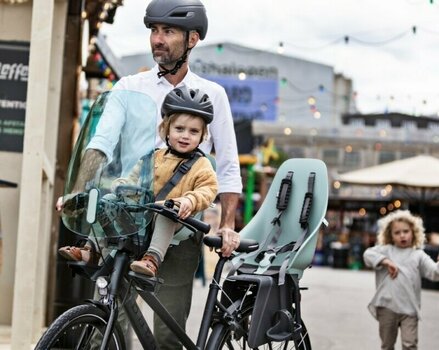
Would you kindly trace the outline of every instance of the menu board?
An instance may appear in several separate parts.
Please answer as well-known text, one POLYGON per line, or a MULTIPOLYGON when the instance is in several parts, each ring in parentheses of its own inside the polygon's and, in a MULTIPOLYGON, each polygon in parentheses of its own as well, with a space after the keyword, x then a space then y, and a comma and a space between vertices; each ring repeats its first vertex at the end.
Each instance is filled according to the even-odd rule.
POLYGON ((23 152, 23 146, 25 123, 26 101, 29 64, 29 42, 5 41, 0 41, 0 151, 19 152, 23 152))

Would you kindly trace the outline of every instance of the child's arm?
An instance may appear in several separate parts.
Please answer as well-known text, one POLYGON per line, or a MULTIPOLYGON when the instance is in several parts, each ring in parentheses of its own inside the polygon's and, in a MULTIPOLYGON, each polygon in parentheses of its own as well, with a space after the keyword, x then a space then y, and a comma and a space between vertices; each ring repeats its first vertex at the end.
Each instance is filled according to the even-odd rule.
POLYGON ((113 180, 111 187, 112 192, 114 193, 116 192, 116 188, 121 185, 133 185, 137 184, 138 181, 140 176, 141 168, 143 164, 143 160, 139 160, 128 175, 127 177, 123 177, 113 180))
MULTIPOLYGON (((439 281, 439 262, 435 262, 429 255, 422 250, 420 248, 419 252, 420 256, 420 262, 419 266, 420 268, 421 276, 428 279, 432 281, 439 281)), ((439 255, 438 258, 439 260, 439 255)))
POLYGON ((200 162, 200 166, 198 167, 196 172, 188 174, 194 180, 193 182, 192 189, 183 193, 181 197, 186 198, 190 200, 192 204, 192 212, 199 212, 207 209, 210 205, 215 199, 218 191, 218 184, 217 180, 216 175, 210 163, 210 161, 205 158, 199 158, 204 162, 200 162))
POLYGON ((388 258, 386 254, 386 246, 380 245, 376 245, 378 246, 371 247, 366 250, 363 255, 364 261, 367 266, 376 269, 386 268, 389 274, 392 279, 396 278, 398 273, 398 268, 393 261, 388 258))
POLYGON ((381 261, 380 265, 386 268, 391 278, 393 279, 397 277, 399 271, 398 267, 394 264, 394 262, 387 258, 385 258, 381 261))

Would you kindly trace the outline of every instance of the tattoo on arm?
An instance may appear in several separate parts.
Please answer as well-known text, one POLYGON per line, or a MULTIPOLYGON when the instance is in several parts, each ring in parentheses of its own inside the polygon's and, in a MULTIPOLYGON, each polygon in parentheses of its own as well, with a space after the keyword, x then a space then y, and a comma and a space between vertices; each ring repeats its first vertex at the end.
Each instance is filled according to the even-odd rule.
POLYGON ((106 157, 104 153, 98 150, 92 149, 88 149, 85 154, 82 160, 76 181, 72 192, 81 192, 86 189, 86 185, 95 175, 98 169, 103 166, 105 161, 106 157))

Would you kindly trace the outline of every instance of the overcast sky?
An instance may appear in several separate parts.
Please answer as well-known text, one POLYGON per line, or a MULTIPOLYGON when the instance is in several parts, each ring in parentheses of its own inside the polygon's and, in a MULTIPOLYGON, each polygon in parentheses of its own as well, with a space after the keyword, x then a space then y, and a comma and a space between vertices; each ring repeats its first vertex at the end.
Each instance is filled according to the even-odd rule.
MULTIPOLYGON (((392 111, 398 111, 416 115, 438 116, 439 108, 439 0, 246 0, 203 0, 209 19, 209 28, 206 39, 198 45, 226 42, 231 42, 268 51, 278 52, 279 42, 283 43, 285 54, 333 66, 335 71, 353 80, 354 89, 357 93, 357 105, 361 113, 392 111), (345 36, 349 36, 349 43, 345 44, 345 36), (416 26, 416 34, 412 33, 416 26)), ((149 0, 124 0, 124 5, 117 10, 114 24, 102 26, 102 31, 106 36, 109 44, 117 56, 149 51, 149 31, 143 26, 143 15, 149 0)))

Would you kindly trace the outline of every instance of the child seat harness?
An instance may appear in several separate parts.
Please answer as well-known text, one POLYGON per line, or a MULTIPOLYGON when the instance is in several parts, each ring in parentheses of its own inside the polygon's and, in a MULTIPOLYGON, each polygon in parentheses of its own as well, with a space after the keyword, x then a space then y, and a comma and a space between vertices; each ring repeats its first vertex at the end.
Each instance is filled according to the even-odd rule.
POLYGON ((170 192, 180 181, 183 176, 187 174, 193 165, 200 157, 205 156, 204 152, 197 147, 193 153, 190 156, 187 161, 180 163, 169 180, 161 189, 156 196, 154 200, 164 200, 170 192))
POLYGON ((288 252, 279 270, 279 285, 285 284, 285 273, 290 261, 291 253, 297 252, 308 236, 309 228, 308 222, 310 214, 316 173, 312 171, 309 175, 307 192, 305 194, 300 216, 299 221, 302 231, 300 237, 295 241, 290 242, 281 246, 276 246, 282 232, 281 227, 281 216, 287 208, 291 196, 293 175, 293 171, 289 171, 281 182, 277 197, 276 209, 280 212, 272 219, 271 223, 273 227, 264 243, 261 245, 261 249, 251 253, 242 254, 232 261, 232 267, 228 275, 231 276, 239 269, 246 259, 255 256, 255 262, 260 264, 255 273, 263 273, 268 269, 278 254, 288 252), (262 250, 264 246, 266 249, 262 250))

